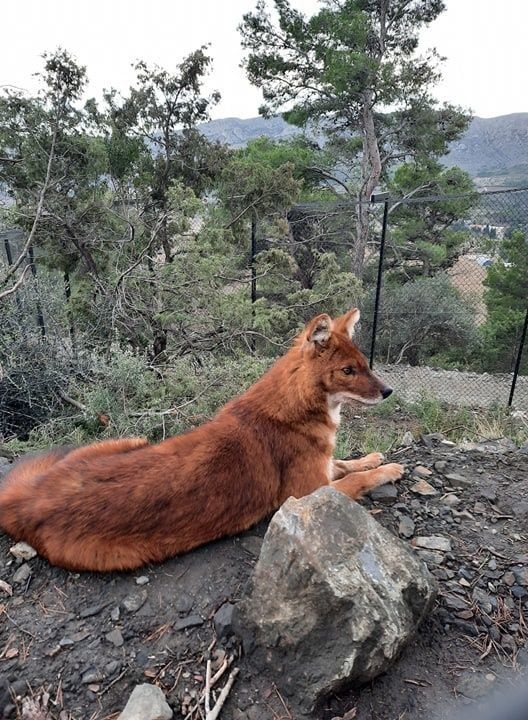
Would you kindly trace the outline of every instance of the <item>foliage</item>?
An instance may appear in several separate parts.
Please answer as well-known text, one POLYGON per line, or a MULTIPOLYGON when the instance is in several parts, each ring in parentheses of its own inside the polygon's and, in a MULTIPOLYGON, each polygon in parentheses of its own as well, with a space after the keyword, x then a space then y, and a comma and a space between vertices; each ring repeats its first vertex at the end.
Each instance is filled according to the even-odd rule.
MULTIPOLYGON (((483 338, 483 348, 482 359, 486 367, 499 371, 512 371, 515 364, 525 318, 528 307, 526 291, 528 272, 528 245, 525 233, 513 230, 509 238, 505 239, 501 245, 502 256, 497 258, 495 263, 489 268, 484 284, 486 288, 484 299, 487 310, 487 319, 482 328, 483 338)), ((525 349, 520 372, 525 372, 528 368, 528 353, 525 349)))
POLYGON ((473 182, 469 175, 458 168, 444 169, 436 160, 420 163, 406 163, 397 168, 389 186, 397 198, 412 195, 412 199, 393 206, 390 217, 390 232, 385 265, 403 280, 420 275, 431 276, 452 266, 469 240, 469 234, 461 223, 468 215, 477 198, 473 182), (444 199, 426 199, 434 196, 449 196, 444 199))
MULTIPOLYGON (((271 16, 264 1, 259 0, 254 12, 246 13, 240 28, 243 46, 247 51, 245 66, 250 81, 262 90, 266 102, 261 111, 264 115, 282 110, 286 119, 298 125, 317 124, 331 137, 341 163, 345 157, 358 169, 354 176, 358 187, 351 188, 338 178, 333 180, 366 203, 382 178, 388 178, 390 165, 412 158, 429 159, 444 156, 449 142, 457 138, 467 126, 468 117, 457 108, 447 105, 438 107, 430 94, 430 88, 439 78, 436 53, 432 51, 423 58, 417 54, 419 29, 433 21, 445 9, 442 0, 399 0, 371 3, 360 0, 338 0, 323 5, 316 14, 308 18, 289 4, 288 0, 273 0, 275 19, 271 16), (386 107, 395 108, 387 114, 386 107)), ((361 278, 369 232, 368 208, 359 204, 355 247, 352 256, 352 270, 361 278)))
MULTIPOLYGON (((438 274, 433 277, 419 277, 402 285, 396 282, 386 282, 382 299, 376 344, 378 356, 385 362, 407 362, 412 365, 434 363, 437 355, 447 347, 452 352, 469 355, 473 346, 477 341, 477 333, 474 321, 474 310, 460 295, 452 285, 448 276, 444 274, 438 274)), ((365 317, 372 316, 367 307, 365 317)))

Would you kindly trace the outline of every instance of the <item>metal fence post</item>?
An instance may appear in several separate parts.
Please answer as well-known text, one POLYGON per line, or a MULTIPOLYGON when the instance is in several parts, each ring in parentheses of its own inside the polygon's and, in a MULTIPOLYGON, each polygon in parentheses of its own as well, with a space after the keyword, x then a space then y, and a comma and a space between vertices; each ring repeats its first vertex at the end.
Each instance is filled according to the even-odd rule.
POLYGON ((521 361, 523 353, 524 345, 526 338, 528 326, 528 307, 527 309, 522 332, 519 346, 515 365, 511 388, 508 402, 508 406, 511 407, 512 405, 518 376, 520 369, 521 361))
POLYGON ((257 217, 254 211, 251 218, 251 302, 253 305, 256 301, 257 295, 256 274, 255 259, 257 252, 257 217))
POLYGON ((379 260, 377 278, 375 301, 373 320, 369 363, 371 370, 373 366, 375 347, 379 309, 382 280, 385 245, 390 199, 387 192, 379 195, 372 195, 371 202, 384 202, 384 207, 382 229, 380 243, 379 260))

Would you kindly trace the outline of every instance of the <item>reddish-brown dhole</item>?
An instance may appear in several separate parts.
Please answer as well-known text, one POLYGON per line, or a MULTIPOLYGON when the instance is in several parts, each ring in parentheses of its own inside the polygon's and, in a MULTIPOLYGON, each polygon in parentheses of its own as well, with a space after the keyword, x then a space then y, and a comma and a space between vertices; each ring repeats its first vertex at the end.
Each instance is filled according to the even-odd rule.
POLYGON ((356 401, 373 405, 392 393, 369 369, 367 361, 351 340, 360 311, 353 310, 334 320, 324 313, 311 320, 286 354, 278 360, 262 378, 240 396, 227 403, 211 421, 196 429, 152 446, 144 438, 109 440, 76 449, 59 449, 18 463, 7 477, 0 491, 0 527, 15 538, 25 540, 50 562, 69 569, 103 571, 130 569, 175 555, 215 539, 240 532, 275 511, 289 496, 301 497, 327 484, 355 499, 369 489, 402 477, 403 467, 397 464, 382 465, 383 456, 376 452, 356 460, 332 460, 341 404, 356 401))

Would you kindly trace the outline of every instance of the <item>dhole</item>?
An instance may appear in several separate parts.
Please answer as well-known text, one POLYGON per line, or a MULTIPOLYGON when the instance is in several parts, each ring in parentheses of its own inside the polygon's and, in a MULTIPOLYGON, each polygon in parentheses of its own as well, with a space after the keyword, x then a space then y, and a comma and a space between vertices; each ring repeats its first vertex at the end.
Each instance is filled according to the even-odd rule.
POLYGON ((341 404, 355 401, 374 405, 393 392, 369 371, 367 361, 351 340, 360 312, 355 309, 334 320, 324 313, 311 320, 286 354, 244 394, 226 404, 211 421, 194 430, 152 446, 144 439, 110 440, 75 449, 56 450, 16 465, 0 490, 0 526, 14 538, 25 540, 53 564, 75 570, 107 571, 134 568, 175 555, 215 539, 240 532, 275 511, 289 496, 301 497, 327 484, 355 499, 365 491, 402 476, 403 466, 396 464, 381 465, 383 458, 378 452, 356 460, 332 460, 341 404))

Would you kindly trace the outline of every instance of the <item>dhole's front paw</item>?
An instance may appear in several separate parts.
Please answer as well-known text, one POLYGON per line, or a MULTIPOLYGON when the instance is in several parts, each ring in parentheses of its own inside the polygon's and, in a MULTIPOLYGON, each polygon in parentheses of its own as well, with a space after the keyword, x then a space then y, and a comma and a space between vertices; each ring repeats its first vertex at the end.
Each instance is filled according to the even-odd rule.
POLYGON ((378 452, 372 452, 361 459, 363 465, 365 470, 374 469, 378 467, 383 463, 385 458, 383 454, 378 452))
POLYGON ((378 473, 379 471, 379 484, 384 484, 389 482, 393 482, 399 479, 404 475, 405 469, 403 465, 396 463, 390 463, 380 467, 378 473))

